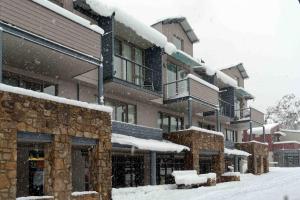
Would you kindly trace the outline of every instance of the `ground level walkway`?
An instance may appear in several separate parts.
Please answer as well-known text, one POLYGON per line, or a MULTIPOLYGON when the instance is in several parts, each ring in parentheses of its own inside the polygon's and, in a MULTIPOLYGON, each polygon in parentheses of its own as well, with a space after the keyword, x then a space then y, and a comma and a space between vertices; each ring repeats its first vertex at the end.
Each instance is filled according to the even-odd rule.
POLYGON ((190 200, 241 200, 264 200, 268 199, 277 200, 296 200, 300 198, 300 168, 271 168, 269 173, 258 176, 250 174, 241 174, 241 182, 235 182, 221 183, 216 186, 210 187, 202 187, 194 189, 184 189, 178 190, 175 185, 153 186, 148 186, 135 188, 113 189, 113 200, 155 200, 183 200, 181 199, 190 200))

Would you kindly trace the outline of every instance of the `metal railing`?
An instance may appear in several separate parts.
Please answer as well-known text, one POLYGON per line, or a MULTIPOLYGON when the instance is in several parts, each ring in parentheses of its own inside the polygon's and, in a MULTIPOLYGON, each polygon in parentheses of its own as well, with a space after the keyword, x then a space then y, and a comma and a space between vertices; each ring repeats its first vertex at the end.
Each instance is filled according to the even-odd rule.
POLYGON ((233 114, 234 109, 234 105, 230 104, 230 103, 225 101, 221 99, 219 99, 219 103, 220 115, 232 118, 234 118, 234 112, 233 114))
POLYGON ((133 61, 119 55, 115 55, 114 58, 114 77, 136 85, 146 89, 154 91, 155 90, 154 85, 155 78, 160 75, 160 73, 152 69, 133 61))
POLYGON ((190 95, 190 91, 189 86, 188 79, 183 79, 181 80, 175 81, 164 84, 164 98, 165 100, 169 99, 173 99, 178 98, 185 97, 190 95))

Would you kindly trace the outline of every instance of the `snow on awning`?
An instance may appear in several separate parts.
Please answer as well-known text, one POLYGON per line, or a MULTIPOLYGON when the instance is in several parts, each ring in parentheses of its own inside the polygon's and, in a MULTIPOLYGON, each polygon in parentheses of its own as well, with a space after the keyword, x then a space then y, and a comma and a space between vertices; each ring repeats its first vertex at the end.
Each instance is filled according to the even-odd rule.
POLYGON ((238 97, 242 97, 249 100, 249 99, 253 99, 255 98, 252 94, 245 90, 245 88, 239 87, 238 88, 237 86, 236 91, 238 97))
MULTIPOLYGON (((271 134, 272 129, 277 127, 278 125, 279 127, 279 123, 271 123, 273 124, 268 124, 264 125, 265 129, 265 134, 271 134)), ((254 127, 256 128, 252 128, 252 134, 260 135, 263 134, 263 127, 254 127)), ((249 130, 248 128, 247 133, 250 134, 250 129, 249 130)))
POLYGON ((300 142, 298 141, 282 141, 280 142, 276 142, 272 143, 276 145, 277 144, 300 144, 300 142))
POLYGON ((214 131, 212 130, 208 130, 203 128, 192 126, 188 129, 179 130, 178 132, 183 131, 192 130, 201 132, 211 134, 220 136, 224 137, 224 134, 221 132, 214 131))
POLYGON ((240 150, 236 149, 232 149, 224 148, 224 153, 228 155, 244 156, 248 156, 252 155, 247 152, 240 150))
POLYGON ((136 138, 136 137, 119 134, 113 133, 112 135, 111 142, 123 145, 130 145, 142 150, 146 150, 162 152, 175 152, 179 153, 183 151, 184 150, 190 150, 190 148, 182 145, 176 144, 166 140, 160 140, 162 141, 149 139, 136 138))

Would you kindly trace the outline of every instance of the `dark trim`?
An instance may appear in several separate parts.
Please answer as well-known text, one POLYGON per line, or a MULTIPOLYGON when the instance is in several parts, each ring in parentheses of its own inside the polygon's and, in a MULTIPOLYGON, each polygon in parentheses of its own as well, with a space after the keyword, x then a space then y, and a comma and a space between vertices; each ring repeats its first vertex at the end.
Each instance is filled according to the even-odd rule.
POLYGON ((162 97, 162 93, 158 91, 154 91, 147 89, 144 88, 140 86, 133 83, 129 82, 125 80, 114 77, 110 80, 106 80, 105 82, 110 82, 110 81, 126 86, 136 90, 144 92, 149 94, 152 95, 159 97, 162 97))
POLYGON ((192 102, 191 101, 193 100, 189 99, 188 100, 188 128, 192 127, 192 102))
POLYGON ((51 143, 53 140, 53 135, 49 134, 42 133, 38 133, 22 132, 18 132, 17 135, 17 142, 30 143, 51 143))
POLYGON ((3 31, 1 27, 0 28, 0 83, 2 83, 3 79, 3 31))
POLYGON ((156 174, 157 172, 156 173, 157 162, 156 164, 157 158, 157 154, 156 152, 152 152, 151 150, 150 155, 150 183, 151 185, 155 185, 157 184, 156 181, 156 174))
POLYGON ((73 49, 69 48, 58 43, 37 35, 24 30, 15 26, 10 25, 0 21, 0 27, 2 27, 4 32, 23 39, 34 43, 53 50, 64 54, 83 61, 90 63, 90 64, 99 65, 101 61, 99 59, 89 55, 83 53, 73 49))
POLYGON ((103 87, 104 89, 103 84, 103 64, 100 64, 98 67, 98 103, 99 105, 103 105, 104 103, 104 91, 103 87))
POLYGON ((98 142, 98 140, 96 139, 87 138, 79 137, 72 137, 72 145, 77 146, 96 146, 98 142))

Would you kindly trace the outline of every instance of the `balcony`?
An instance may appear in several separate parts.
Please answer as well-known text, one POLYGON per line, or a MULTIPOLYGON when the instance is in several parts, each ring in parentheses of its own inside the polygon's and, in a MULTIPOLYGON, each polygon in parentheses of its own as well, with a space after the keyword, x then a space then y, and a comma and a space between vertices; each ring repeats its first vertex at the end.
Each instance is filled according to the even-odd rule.
POLYGON ((251 121, 253 124, 253 126, 260 126, 264 124, 264 113, 254 108, 250 107, 248 108, 247 108, 236 110, 234 112, 234 120, 231 122, 234 124, 239 124, 241 125, 247 123, 251 121))
POLYGON ((114 61, 113 68, 112 72, 108 72, 112 70, 104 67, 105 84, 104 87, 107 93, 114 95, 126 96, 128 98, 133 98, 143 100, 152 100, 156 99, 161 98, 161 88, 160 84, 156 84, 161 81, 161 72, 157 71, 153 69, 135 62, 119 55, 115 55, 113 59, 114 61))
POLYGON ((218 88, 213 85, 212 85, 201 79, 192 75, 188 75, 187 78, 180 80, 168 83, 164 85, 163 99, 165 103, 170 103, 187 99, 191 98, 195 100, 199 101, 212 107, 214 107, 218 106, 218 88))

